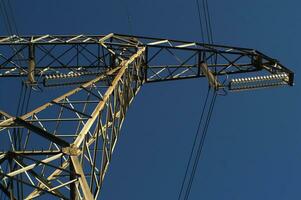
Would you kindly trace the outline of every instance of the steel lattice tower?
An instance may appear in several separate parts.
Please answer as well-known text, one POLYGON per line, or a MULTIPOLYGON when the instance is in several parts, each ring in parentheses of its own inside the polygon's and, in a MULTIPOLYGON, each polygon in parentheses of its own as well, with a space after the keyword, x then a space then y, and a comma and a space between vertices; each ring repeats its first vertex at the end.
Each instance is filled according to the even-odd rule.
POLYGON ((46 35, 21 37, 17 36, 0 37, 0 78, 27 77, 27 84, 34 86, 39 85, 43 87, 61 87, 73 85, 72 89, 29 112, 20 116, 13 116, 0 109, 0 138, 1 144, 8 144, 5 151, 0 152, 0 191, 10 199, 17 199, 20 195, 27 199, 46 197, 64 199, 97 199, 100 195, 101 187, 111 159, 128 107, 144 83, 178 80, 192 78, 206 78, 212 88, 237 91, 284 85, 293 85, 294 73, 275 60, 258 51, 252 49, 146 37, 115 34, 107 35, 74 35, 62 36, 46 35), (22 193, 16 188, 22 184, 22 193), (20 54, 26 55, 20 59, 20 54))

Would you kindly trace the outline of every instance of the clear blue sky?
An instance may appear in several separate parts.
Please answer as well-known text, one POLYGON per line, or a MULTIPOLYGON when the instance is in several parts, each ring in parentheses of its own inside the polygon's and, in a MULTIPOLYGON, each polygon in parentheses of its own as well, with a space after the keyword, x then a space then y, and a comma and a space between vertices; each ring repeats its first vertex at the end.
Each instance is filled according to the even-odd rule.
MULTIPOLYGON (((278 0, 229 0, 225 1, 209 0, 215 43, 255 48, 279 60, 296 73, 296 85, 292 88, 280 88, 238 93, 230 93, 225 97, 218 97, 204 149, 204 153, 200 161, 190 200, 301 200, 301 152, 300 105, 301 99, 298 75, 300 71, 301 62, 299 49, 301 30, 301 2, 297 0, 282 1, 278 0)), ((201 105, 204 101, 206 89, 206 80, 187 80, 154 84, 144 86, 132 105, 129 111, 103 187, 102 199, 107 200, 157 200, 176 199, 178 193, 196 128, 201 105)), ((195 0, 120 0, 102 1, 92 0, 82 1, 78 0, 68 1, 55 0, 47 1, 30 0, 24 1, 11 0, 20 34, 83 34, 130 33, 126 14, 125 3, 131 16, 133 34, 196 41, 201 41, 195 0)), ((8 90, 0 85, 0 109, 9 109, 5 94, 8 90)), ((38 102, 32 102, 31 106, 38 105, 38 102)), ((1 35, 5 32, 2 26, 1 35)))

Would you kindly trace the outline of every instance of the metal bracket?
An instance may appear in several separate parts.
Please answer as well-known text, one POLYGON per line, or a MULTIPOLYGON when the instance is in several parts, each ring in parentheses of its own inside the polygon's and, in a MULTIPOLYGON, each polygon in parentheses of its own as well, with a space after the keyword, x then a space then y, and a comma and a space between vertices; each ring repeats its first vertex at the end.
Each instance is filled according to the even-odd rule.
POLYGON ((74 145, 72 143, 70 147, 63 147, 62 150, 63 153, 71 156, 79 156, 81 154, 81 150, 77 147, 74 145))
POLYGON ((220 90, 218 89, 222 86, 218 81, 215 75, 213 75, 213 74, 206 63, 202 62, 200 65, 200 67, 203 73, 207 78, 210 85, 210 86, 216 90, 220 90))

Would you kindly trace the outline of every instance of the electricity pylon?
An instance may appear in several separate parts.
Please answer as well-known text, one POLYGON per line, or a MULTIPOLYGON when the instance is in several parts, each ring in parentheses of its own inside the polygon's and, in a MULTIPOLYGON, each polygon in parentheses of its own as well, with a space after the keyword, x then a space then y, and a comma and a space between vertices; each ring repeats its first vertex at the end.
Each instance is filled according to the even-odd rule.
POLYGON ((293 72, 286 68, 277 61, 256 50, 245 48, 206 44, 165 39, 115 34, 106 35, 74 35, 62 36, 46 35, 22 37, 16 36, 0 37, 0 78, 24 77, 27 83, 33 87, 42 87, 45 93, 49 87, 74 87, 64 94, 27 113, 20 116, 14 116, 0 110, 0 135, 1 146, 6 149, 0 153, 0 190, 9 199, 32 199, 40 197, 44 198, 75 199, 95 199, 99 197, 104 178, 111 160, 113 153, 127 109, 142 85, 146 83, 194 78, 206 78, 212 88, 237 91, 284 85, 293 85, 294 76, 293 72))

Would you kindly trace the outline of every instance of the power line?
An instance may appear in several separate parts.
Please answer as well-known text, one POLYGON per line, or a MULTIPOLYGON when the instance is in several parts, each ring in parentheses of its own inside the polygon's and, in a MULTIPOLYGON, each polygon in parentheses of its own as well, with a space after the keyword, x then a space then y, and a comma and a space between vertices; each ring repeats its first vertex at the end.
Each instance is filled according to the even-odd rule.
POLYGON ((208 0, 203 0, 204 3, 205 1, 206 12, 207 10, 206 14, 207 13, 208 24, 209 30, 210 39, 210 43, 213 44, 213 34, 211 22, 211 18, 210 11, 208 3, 208 0))
MULTIPOLYGON (((13 35, 19 35, 19 33, 14 15, 13 10, 11 5, 10 0, 7 0, 7 3, 5 3, 5 0, 0 0, 0 15, 2 12, 2 15, 7 34, 12 36, 13 35)), ((18 60, 15 61, 21 66, 20 62, 18 61, 24 57, 20 51, 17 55, 18 59, 18 60)), ((16 53, 18 52, 18 49, 16 47, 12 46, 12 50, 16 53)), ((19 48, 21 48, 20 46, 19 48)))
POLYGON ((1 10, 2 16, 5 19, 3 20, 6 27, 6 30, 9 35, 17 34, 18 36, 18 28, 17 28, 15 19, 13 14, 13 10, 9 0, 8 0, 6 4, 4 0, 1 0, 0 3, 1 10))
POLYGON ((202 0, 202 4, 201 6, 199 0, 196 0, 197 11, 199 22, 199 24, 201 32, 202 42, 205 43, 213 44, 213 35, 211 18, 210 13, 209 7, 208 0, 202 0), (202 16, 201 10, 202 8, 203 14, 202 16), (206 32, 206 42, 205 39, 205 34, 206 32), (203 25, 203 21, 205 22, 205 25, 203 25), (204 30, 203 26, 205 26, 205 32, 204 30), (204 21, 202 18, 203 15, 204 19, 204 21))
POLYGON ((206 108, 208 99, 210 92, 210 87, 208 87, 206 98, 205 97, 205 102, 201 111, 201 113, 197 128, 197 131, 196 131, 192 147, 189 157, 188 163, 187 163, 184 177, 182 181, 182 183, 180 191, 178 196, 178 200, 180 200, 182 195, 183 190, 184 188, 188 173, 192 160, 193 154, 195 150, 195 145, 196 147, 197 140, 199 136, 199 132, 203 118, 206 108))
POLYGON ((189 196, 194 179, 198 164, 201 155, 203 150, 203 148, 211 119, 215 104, 217 95, 218 95, 216 90, 214 90, 212 94, 211 101, 208 108, 208 100, 211 89, 209 86, 207 93, 204 105, 201 111, 200 118, 199 122, 198 123, 197 130, 195 135, 194 140, 187 165, 186 166, 184 178, 183 178, 180 191, 178 196, 178 200, 181 200, 182 197, 184 197, 184 200, 188 200, 189 196), (203 128, 202 126, 204 117, 206 117, 203 128), (199 138, 200 134, 201 131, 201 138, 199 138), (207 114, 205 111, 208 110, 207 114))
POLYGON ((11 20, 13 25, 15 29, 16 34, 19 35, 19 33, 15 18, 14 13, 14 12, 11 5, 10 0, 6 1, 8 2, 8 8, 9 8, 11 15, 11 19, 13 20, 11 20))
MULTIPOLYGON (((197 168, 199 161, 201 155, 208 130, 215 103, 218 94, 216 90, 214 90, 206 117, 204 127, 203 126, 201 137, 199 141, 198 140, 203 120, 204 115, 207 105, 207 103, 210 91, 210 86, 209 86, 203 108, 201 112, 200 119, 198 123, 197 129, 191 151, 189 157, 185 172, 184 177, 182 181, 181 188, 178 196, 178 200, 180 200, 182 196, 184 190, 185 184, 188 180, 187 186, 185 190, 184 196, 184 200, 188 199, 194 179, 197 168), (192 168, 190 174, 188 173, 192 164, 192 168), (196 150, 196 154, 194 160, 193 157, 196 150), (199 142, 196 148, 197 141, 199 142), (193 160, 193 164, 192 163, 193 160)), ((205 21, 205 25, 207 36, 208 43, 213 44, 213 36, 209 8, 207 0, 202 0, 202 6, 204 14, 205 21)), ((199 0, 196 0, 198 14, 200 30, 201 30, 201 36, 204 43, 205 39, 204 33, 200 6, 199 0)), ((212 63, 216 62, 216 60, 212 59, 211 60, 212 63)))
POLYGON ((2 20, 3 18, 2 22, 3 20, 3 25, 6 30, 10 30, 8 25, 7 22, 7 17, 6 17, 4 8, 3 3, 4 2, 0 1, 0 13, 2 20))
MULTIPOLYGON (((0 0, 0 5, 1 13, 3 13, 4 23, 5 24, 8 35, 19 35, 18 29, 16 23, 15 16, 14 18, 13 10, 11 5, 10 0, 7 0, 6 4, 4 0, 0 0)), ((22 80, 21 93, 19 97, 18 107, 16 112, 17 116, 21 114, 23 114, 23 112, 27 112, 29 105, 32 88, 29 86, 25 85, 26 88, 24 94, 23 92, 24 88, 24 84, 22 80), (27 87, 29 87, 29 92, 27 95, 27 87), (25 104, 25 108, 24 110, 24 106, 25 104)), ((22 143, 22 134, 24 130, 19 128, 15 128, 13 131, 13 135, 14 145, 15 150, 22 150, 21 141, 22 143)), ((20 199, 24 199, 23 192, 24 188, 23 184, 20 184, 19 181, 16 185, 17 194, 17 198, 20 199)), ((23 55, 19 52, 17 55, 18 60, 17 58, 16 62, 21 66, 20 59, 22 59, 23 55)), ((16 176, 22 181, 23 181, 23 176, 21 175, 16 176)), ((18 49, 13 46, 12 50, 17 53, 18 49)), ((17 165, 16 163, 12 168, 16 169, 17 165)))
POLYGON ((200 9, 199 0, 196 0, 198 15, 199 23, 201 34, 203 44, 204 42, 205 44, 204 32, 202 23, 202 19, 200 9))
POLYGON ((202 153, 204 144, 208 130, 210 122, 215 104, 217 95, 217 93, 218 92, 214 91, 212 99, 210 105, 206 120, 202 134, 202 136, 198 146, 196 158, 194 161, 192 172, 189 180, 187 189, 185 194, 185 198, 183 199, 187 200, 189 197, 192 185, 194 180, 195 174, 198 164, 200 157, 202 153))
POLYGON ((0 2, 0 6, 3 19, 4 25, 9 36, 10 34, 11 36, 12 31, 13 33, 11 25, 9 18, 10 19, 7 14, 6 6, 4 1, 1 0, 0 2))

